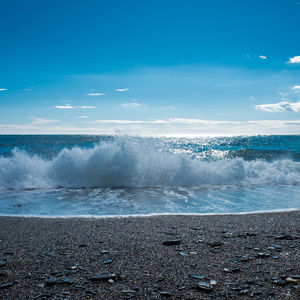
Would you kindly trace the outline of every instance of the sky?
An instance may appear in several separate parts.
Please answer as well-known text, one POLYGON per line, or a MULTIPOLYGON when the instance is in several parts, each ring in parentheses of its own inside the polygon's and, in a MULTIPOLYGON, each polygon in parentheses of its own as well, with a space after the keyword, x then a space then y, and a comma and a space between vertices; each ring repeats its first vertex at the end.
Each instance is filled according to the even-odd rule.
POLYGON ((117 134, 184 136, 260 134, 300 134, 300 0, 159 0, 144 1, 136 0, 71 0, 2 0, 0 12, 0 134, 117 134))

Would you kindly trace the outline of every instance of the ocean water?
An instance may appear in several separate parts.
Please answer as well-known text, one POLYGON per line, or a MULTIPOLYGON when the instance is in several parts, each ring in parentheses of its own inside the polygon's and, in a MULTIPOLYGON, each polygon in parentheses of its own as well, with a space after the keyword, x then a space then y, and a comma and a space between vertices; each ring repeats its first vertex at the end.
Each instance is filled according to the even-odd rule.
POLYGON ((95 216, 114 215, 181 213, 238 213, 260 211, 300 209, 300 136, 205 137, 197 138, 147 138, 122 136, 52 135, 33 136, 27 135, 18 136, 2 135, 0 139, 0 215, 30 215, 53 216, 91 215, 95 216))

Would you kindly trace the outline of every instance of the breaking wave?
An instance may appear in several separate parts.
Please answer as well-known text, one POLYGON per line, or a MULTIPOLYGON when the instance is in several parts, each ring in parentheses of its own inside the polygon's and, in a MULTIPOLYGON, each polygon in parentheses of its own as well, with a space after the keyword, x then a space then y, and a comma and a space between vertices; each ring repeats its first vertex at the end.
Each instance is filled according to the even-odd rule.
POLYGON ((225 158, 211 161, 196 159, 185 153, 174 153, 162 151, 136 140, 119 139, 98 144, 89 149, 75 147, 71 149, 63 149, 58 155, 51 159, 47 159, 15 149, 10 157, 0 157, 0 189, 57 188, 57 187, 72 188, 99 187, 170 187, 183 186, 181 187, 232 185, 300 185, 300 163, 288 159, 272 161, 256 160, 247 161, 240 158, 225 158))

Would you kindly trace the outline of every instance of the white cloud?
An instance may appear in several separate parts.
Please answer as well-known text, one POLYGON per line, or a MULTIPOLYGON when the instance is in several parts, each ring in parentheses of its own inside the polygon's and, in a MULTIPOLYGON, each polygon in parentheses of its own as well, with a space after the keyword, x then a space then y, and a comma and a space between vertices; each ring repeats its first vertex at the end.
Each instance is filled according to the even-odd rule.
POLYGON ((88 96, 100 96, 104 95, 104 93, 88 93, 88 96))
POLYGON ((58 105, 56 106, 55 107, 55 108, 60 109, 72 109, 75 107, 71 105, 58 105))
POLYGON ((259 58, 263 60, 266 60, 268 58, 266 56, 260 55, 259 58))
POLYGON ((55 106, 55 108, 60 109, 73 109, 77 108, 84 109, 93 109, 96 107, 94 106, 83 105, 79 106, 75 106, 68 104, 64 105, 59 105, 55 106))
POLYGON ((84 106, 79 106, 79 108, 84 109, 93 109, 96 107, 94 106, 88 106, 82 105, 84 106))
POLYGON ((293 90, 297 90, 295 91, 300 90, 300 85, 295 85, 292 89, 293 90))
POLYGON ((79 116, 76 118, 83 119, 88 119, 90 117, 88 116, 79 116))
POLYGON ((120 89, 116 89, 116 91, 121 92, 127 91, 130 89, 128 88, 118 88, 120 89))
POLYGON ((7 91, 7 89, 3 88, 1 88, 0 91, 7 91))
POLYGON ((38 124, 0 124, 0 134, 110 134, 119 134, 121 133, 130 135, 151 136, 174 136, 178 137, 195 136, 211 136, 246 135, 269 134, 298 134, 300 131, 300 120, 271 120, 249 121, 238 122, 236 121, 222 121, 194 119, 172 118, 174 119, 140 120, 100 120, 92 122, 86 122, 79 125, 65 124, 45 124, 42 126, 38 124))
POLYGON ((33 125, 37 125, 48 124, 57 123, 61 121, 55 120, 47 119, 35 117, 31 117, 32 120, 34 120, 30 123, 33 125))
POLYGON ((255 97, 251 96, 250 95, 250 100, 253 101, 257 100, 255 97))
POLYGON ((297 64, 300 63, 300 56, 296 56, 289 58, 288 64, 289 63, 297 64))
POLYGON ((123 107, 136 108, 141 106, 141 104, 137 102, 126 102, 120 105, 123 107))
POLYGON ((271 104, 265 104, 257 105, 256 104, 255 109, 270 112, 281 112, 288 111, 299 112, 300 110, 300 101, 298 102, 294 102, 282 101, 282 102, 271 104))

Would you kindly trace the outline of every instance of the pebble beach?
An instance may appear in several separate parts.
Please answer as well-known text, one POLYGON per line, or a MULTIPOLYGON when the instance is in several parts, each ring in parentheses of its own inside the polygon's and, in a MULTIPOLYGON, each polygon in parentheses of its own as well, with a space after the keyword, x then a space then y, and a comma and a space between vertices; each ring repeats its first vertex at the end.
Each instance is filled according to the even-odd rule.
POLYGON ((300 299, 300 211, 288 212, 230 215, 169 215, 138 217, 94 218, 48 218, 26 217, 0 217, 0 299, 225 299, 229 298, 260 299, 300 299))

